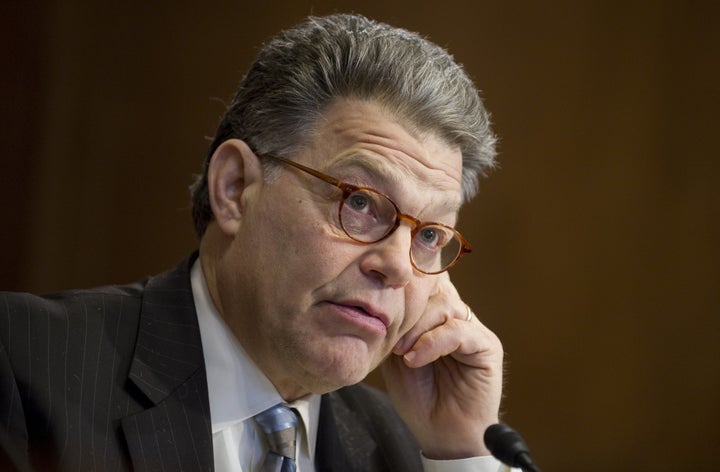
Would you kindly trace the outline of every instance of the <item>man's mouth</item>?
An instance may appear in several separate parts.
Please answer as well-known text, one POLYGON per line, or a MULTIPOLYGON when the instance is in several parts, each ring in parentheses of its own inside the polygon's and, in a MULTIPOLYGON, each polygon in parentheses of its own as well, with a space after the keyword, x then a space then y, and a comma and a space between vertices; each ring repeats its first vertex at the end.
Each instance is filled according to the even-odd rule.
POLYGON ((333 306, 341 313, 349 319, 354 321, 358 324, 364 326, 373 331, 380 332, 385 335, 391 323, 390 317, 380 310, 365 302, 357 300, 340 300, 338 301, 329 301, 328 303, 333 306))

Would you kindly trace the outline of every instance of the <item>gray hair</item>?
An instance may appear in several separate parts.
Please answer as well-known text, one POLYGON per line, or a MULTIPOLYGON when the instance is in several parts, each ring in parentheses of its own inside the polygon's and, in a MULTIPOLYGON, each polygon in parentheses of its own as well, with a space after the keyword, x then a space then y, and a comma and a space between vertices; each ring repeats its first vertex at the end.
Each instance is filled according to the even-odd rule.
MULTIPOLYGON (((270 154, 290 156, 306 143, 326 107, 336 99, 343 98, 376 101, 396 116, 423 131, 434 133, 449 145, 458 147, 463 155, 462 192, 466 202, 478 192, 478 174, 483 175, 494 165, 496 139, 490 128, 490 118, 471 79, 447 51, 417 34, 356 15, 338 14, 324 17, 311 17, 295 27, 280 33, 265 45, 241 82, 233 99, 222 119, 208 153, 202 173, 191 187, 195 231, 200 238, 213 218, 208 196, 207 173, 209 160, 219 145, 231 138, 243 139, 258 155, 270 154)), ((269 171, 269 158, 264 164, 269 171)))

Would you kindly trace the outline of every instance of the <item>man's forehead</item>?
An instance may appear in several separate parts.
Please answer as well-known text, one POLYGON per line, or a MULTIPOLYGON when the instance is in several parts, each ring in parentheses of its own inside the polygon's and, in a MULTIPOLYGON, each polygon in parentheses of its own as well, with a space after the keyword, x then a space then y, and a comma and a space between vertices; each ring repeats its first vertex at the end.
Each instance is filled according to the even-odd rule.
POLYGON ((423 209, 440 204, 443 210, 457 212, 461 204, 462 158, 460 150, 448 144, 432 131, 423 131, 406 119, 400 117, 383 104, 372 100, 341 98, 334 101, 323 110, 322 116, 317 122, 311 139, 306 148, 308 162, 323 168, 330 174, 343 168, 352 170, 355 175, 364 175, 370 180, 364 185, 377 184, 387 190, 393 189, 397 195, 409 192, 415 194, 409 203, 423 209))
POLYGON ((318 131, 333 135, 336 139, 352 141, 359 140, 371 145, 381 146, 397 153, 407 155, 428 169, 441 171, 453 179, 461 181, 462 167, 459 148, 449 144, 442 139, 435 129, 421 129, 410 120, 398 115, 385 106, 374 101, 351 99, 341 99, 336 101, 324 111, 324 124, 319 127, 318 131), (452 159, 456 155, 458 159, 452 159))

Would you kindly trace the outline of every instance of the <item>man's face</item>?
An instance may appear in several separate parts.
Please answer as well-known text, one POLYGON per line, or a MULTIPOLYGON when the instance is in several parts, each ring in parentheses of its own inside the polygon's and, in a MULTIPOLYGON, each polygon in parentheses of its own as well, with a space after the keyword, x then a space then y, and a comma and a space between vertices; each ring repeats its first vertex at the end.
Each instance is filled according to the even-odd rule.
MULTIPOLYGON (((387 239, 367 246, 349 239, 340 228, 337 215, 341 192, 333 186, 289 166, 282 166, 274 181, 263 184, 247 198, 240 225, 218 270, 218 291, 224 317, 244 348, 284 396, 300 396, 308 392, 321 393, 360 381, 388 355, 401 336, 413 326, 423 312, 439 276, 425 275, 413 269, 410 261, 411 227, 404 223, 387 239)), ((373 188, 389 196, 403 212, 427 221, 454 225, 461 200, 461 153, 432 135, 418 134, 375 104, 361 101, 338 101, 327 110, 309 144, 298 155, 284 156, 351 184, 373 188)))

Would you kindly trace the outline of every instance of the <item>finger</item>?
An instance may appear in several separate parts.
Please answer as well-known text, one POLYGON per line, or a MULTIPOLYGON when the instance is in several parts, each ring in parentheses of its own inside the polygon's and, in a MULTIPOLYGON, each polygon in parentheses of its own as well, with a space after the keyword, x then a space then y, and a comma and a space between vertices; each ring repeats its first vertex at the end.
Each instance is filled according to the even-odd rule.
POLYGON ((446 323, 452 319, 463 319, 467 318, 465 305, 460 299, 444 293, 439 293, 430 298, 424 312, 417 321, 400 340, 392 351, 398 355, 404 355, 422 334, 446 323))
POLYGON ((472 310, 461 298, 455 286, 450 280, 449 276, 441 278, 438 282, 435 293, 431 299, 440 306, 445 307, 447 311, 446 315, 452 316, 453 318, 462 319, 469 321, 473 316, 472 310))
POLYGON ((461 300, 456 288, 452 283, 447 273, 443 273, 438 276, 438 280, 435 291, 429 298, 424 311, 417 321, 399 341, 392 351, 397 355, 403 355, 415 342, 423 333, 443 324, 452 318, 467 319, 468 308, 461 300))
POLYGON ((428 364, 444 356, 451 356, 456 360, 467 365, 480 368, 488 368, 502 365, 502 346, 496 335, 482 324, 477 318, 473 318, 469 323, 464 320, 452 319, 433 329, 423 333, 403 356, 408 367, 418 368, 428 364))

